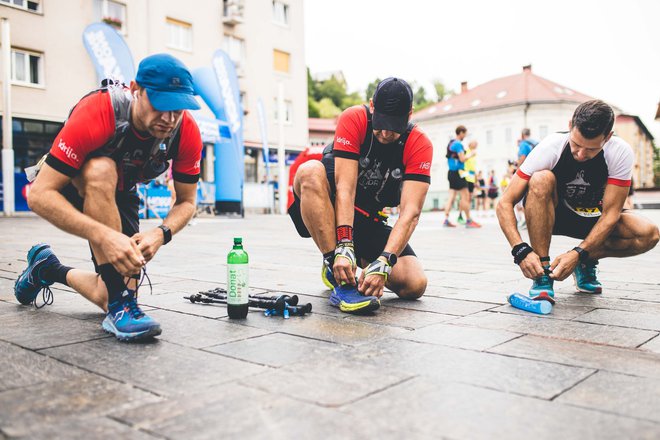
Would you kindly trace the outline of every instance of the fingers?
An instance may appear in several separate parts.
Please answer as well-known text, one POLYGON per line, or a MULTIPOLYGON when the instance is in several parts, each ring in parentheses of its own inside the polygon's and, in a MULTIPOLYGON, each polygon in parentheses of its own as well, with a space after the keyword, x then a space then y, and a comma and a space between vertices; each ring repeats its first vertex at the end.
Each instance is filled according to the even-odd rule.
POLYGON ((366 296, 374 296, 378 298, 382 297, 383 293, 384 283, 384 278, 380 275, 372 275, 365 277, 361 284, 361 288, 357 289, 366 296))

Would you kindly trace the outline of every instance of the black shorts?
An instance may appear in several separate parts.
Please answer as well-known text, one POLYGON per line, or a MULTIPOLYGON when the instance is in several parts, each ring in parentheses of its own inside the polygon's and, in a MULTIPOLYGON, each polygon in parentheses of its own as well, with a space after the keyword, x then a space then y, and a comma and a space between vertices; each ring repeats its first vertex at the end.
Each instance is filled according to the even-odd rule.
MULTIPOLYGON (((372 217, 368 217, 356 211, 354 216, 353 233, 356 257, 359 263, 361 258, 366 260, 368 263, 377 259, 383 251, 389 238, 392 228, 384 223, 380 219, 376 220, 372 217)), ((294 201, 287 211, 293 222, 298 233, 301 237, 308 238, 312 236, 303 221, 300 209, 300 199, 294 190, 294 201)), ((399 256, 417 256, 410 245, 407 244, 399 256)), ((334 188, 334 173, 332 177, 331 189, 334 188)), ((331 199, 334 205, 334 192, 331 199)), ((331 176, 327 174, 329 182, 331 176)), ((326 215, 333 215, 330 212, 326 215)))
POLYGON ((467 182, 468 193, 469 192, 471 194, 474 192, 475 184, 474 182, 467 182))
POLYGON ((554 235, 561 235, 579 239, 584 239, 590 232, 600 217, 584 217, 577 214, 564 205, 564 201, 560 199, 556 208, 555 209, 555 221, 552 233, 554 235))
POLYGON ((459 171, 454 171, 450 170, 448 173, 448 177, 449 185, 450 189, 456 190, 460 190, 467 187, 467 181, 462 177, 460 175, 459 171))
MULTIPOLYGON (((130 237, 139 232, 139 210, 140 200, 136 191, 131 191, 127 192, 116 192, 116 201, 119 212, 122 225, 122 233, 130 237)), ((76 188, 71 183, 61 190, 61 194, 77 209, 82 212, 83 210, 84 199, 79 194, 76 188)), ((93 263, 98 274, 98 266, 92 253, 92 259, 93 263)))

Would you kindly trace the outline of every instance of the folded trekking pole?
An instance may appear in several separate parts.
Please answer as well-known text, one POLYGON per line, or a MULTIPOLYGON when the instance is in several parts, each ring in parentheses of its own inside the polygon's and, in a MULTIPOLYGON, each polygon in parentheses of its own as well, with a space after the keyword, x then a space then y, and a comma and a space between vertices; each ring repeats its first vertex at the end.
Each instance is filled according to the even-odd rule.
MULTIPOLYGON (((289 296, 290 295, 271 296, 270 297, 254 296, 248 296, 248 306, 267 310, 266 316, 270 316, 281 315, 286 318, 289 316, 303 316, 311 311, 312 307, 311 303, 302 306, 298 306, 298 299, 297 295, 289 296)), ((227 296, 225 291, 221 289, 216 289, 183 297, 193 303, 216 304, 227 304, 227 296), (219 292, 225 292, 224 294, 219 292)))

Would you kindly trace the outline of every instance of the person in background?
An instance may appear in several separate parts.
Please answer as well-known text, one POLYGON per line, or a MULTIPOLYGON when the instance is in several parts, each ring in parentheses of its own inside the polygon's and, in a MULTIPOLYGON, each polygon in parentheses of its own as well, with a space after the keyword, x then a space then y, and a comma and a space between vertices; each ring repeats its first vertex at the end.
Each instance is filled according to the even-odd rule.
MULTIPOLYGON (((464 163, 464 169, 462 175, 467 182, 468 196, 468 204, 472 209, 472 202, 474 194, 476 179, 476 151, 479 143, 475 140, 472 140, 469 144, 468 148, 466 151, 466 156, 469 157, 464 163)), ((460 224, 465 224, 466 220, 463 216, 463 211, 460 211, 457 221, 460 224)))

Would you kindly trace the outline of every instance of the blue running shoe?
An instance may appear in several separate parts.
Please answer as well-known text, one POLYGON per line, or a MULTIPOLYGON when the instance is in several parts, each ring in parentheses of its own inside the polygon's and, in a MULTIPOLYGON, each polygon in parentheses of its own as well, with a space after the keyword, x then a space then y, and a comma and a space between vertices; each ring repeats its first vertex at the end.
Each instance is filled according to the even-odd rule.
POLYGON ((44 269, 55 264, 59 264, 59 261, 48 244, 41 243, 33 246, 28 252, 27 257, 28 266, 21 274, 16 281, 14 287, 14 292, 17 299, 21 304, 26 305, 34 303, 35 307, 39 308, 53 303, 53 294, 49 287, 53 282, 45 281, 41 275, 44 269), (40 291, 42 292, 43 302, 40 306, 36 304, 36 299, 40 291))
POLYGON ((358 291, 356 286, 346 284, 346 285, 334 287, 329 298, 330 302, 333 306, 338 307, 342 312, 354 314, 362 314, 371 312, 377 310, 380 306, 380 302, 378 298, 374 296, 364 296, 358 291))
POLYGON ((533 280, 533 284, 529 291, 529 297, 534 298, 538 296, 543 292, 546 292, 550 297, 554 298, 554 290, 553 285, 554 281, 547 273, 533 280))
POLYGON ((597 269, 598 261, 590 261, 583 263, 578 263, 573 273, 576 288, 579 292, 597 294, 602 293, 602 285, 597 278, 597 269))
POLYGON ((324 263, 322 267, 321 277, 324 284, 327 288, 331 290, 335 288, 337 285, 332 272, 324 263))
POLYGON ((107 314, 102 324, 103 330, 107 332, 115 335, 118 340, 123 341, 134 341, 156 336, 161 334, 161 328, 159 323, 142 312, 138 305, 133 292, 129 290, 125 290, 120 301, 116 301, 109 305, 107 314))

